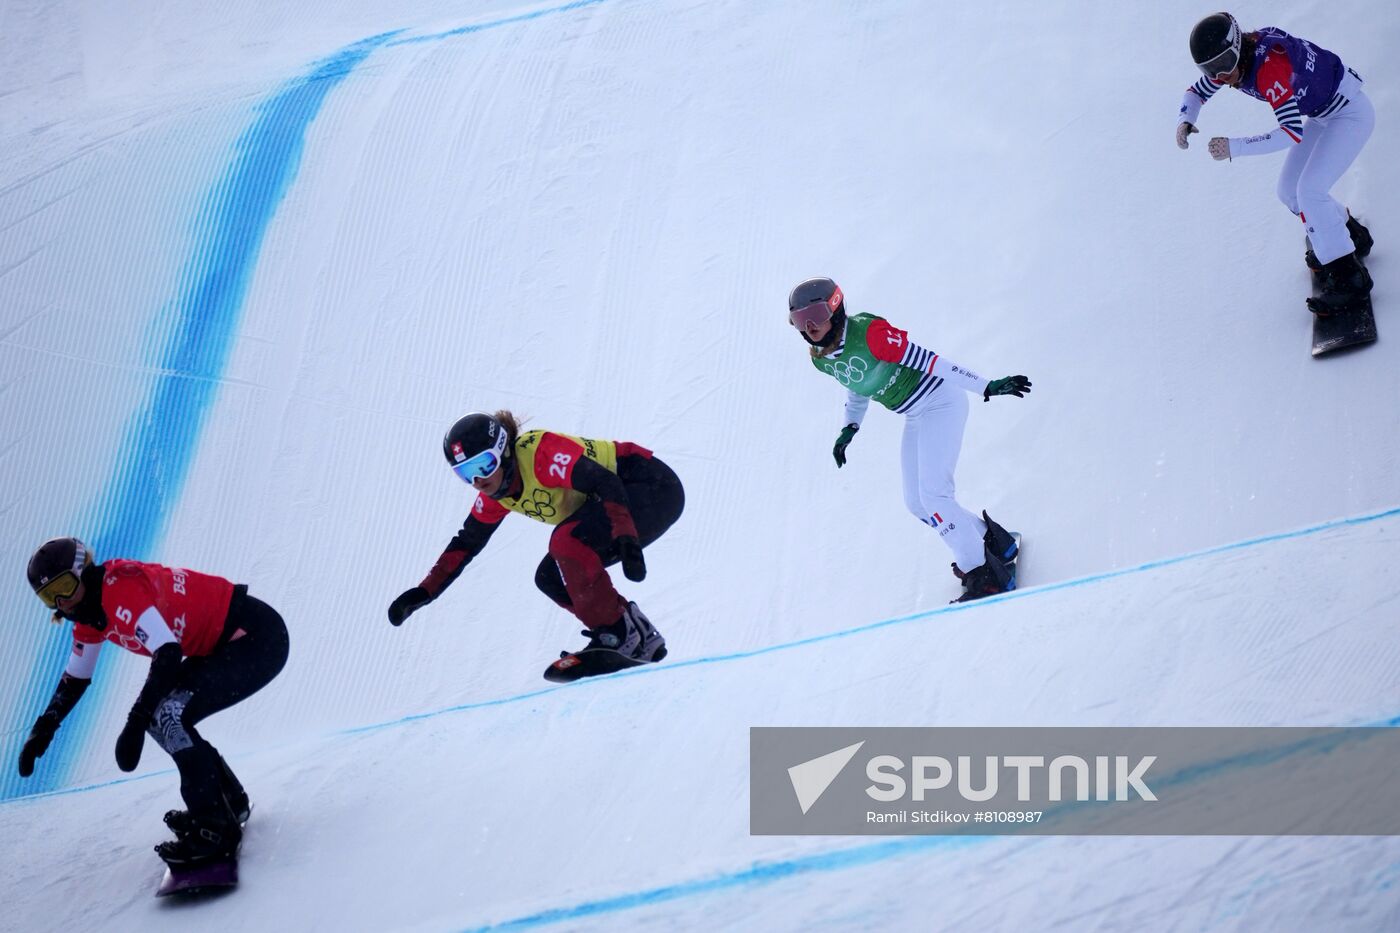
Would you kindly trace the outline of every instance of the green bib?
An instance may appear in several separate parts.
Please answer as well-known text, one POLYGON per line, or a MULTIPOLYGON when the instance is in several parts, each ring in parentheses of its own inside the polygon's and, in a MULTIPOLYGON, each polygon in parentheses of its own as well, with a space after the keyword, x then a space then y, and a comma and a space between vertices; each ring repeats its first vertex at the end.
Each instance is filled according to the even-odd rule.
POLYGON ((810 359, 818 370, 833 377, 844 387, 862 396, 873 399, 892 411, 907 400, 920 381, 922 374, 897 363, 878 360, 870 351, 866 335, 869 325, 879 318, 869 314, 858 314, 847 318, 844 346, 838 357, 815 356, 810 359))

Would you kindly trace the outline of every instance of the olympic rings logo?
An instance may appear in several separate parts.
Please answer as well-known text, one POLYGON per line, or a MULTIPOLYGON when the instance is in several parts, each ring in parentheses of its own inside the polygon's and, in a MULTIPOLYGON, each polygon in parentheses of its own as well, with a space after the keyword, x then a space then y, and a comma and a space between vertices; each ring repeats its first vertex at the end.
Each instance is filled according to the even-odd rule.
POLYGON ((552 495, 545 490, 536 488, 530 500, 523 500, 519 503, 523 514, 535 519, 546 523, 558 513, 553 503, 552 495))
POLYGON ((834 376, 844 387, 863 381, 868 367, 867 361, 857 356, 852 358, 849 362, 843 360, 825 363, 824 368, 827 373, 834 376))

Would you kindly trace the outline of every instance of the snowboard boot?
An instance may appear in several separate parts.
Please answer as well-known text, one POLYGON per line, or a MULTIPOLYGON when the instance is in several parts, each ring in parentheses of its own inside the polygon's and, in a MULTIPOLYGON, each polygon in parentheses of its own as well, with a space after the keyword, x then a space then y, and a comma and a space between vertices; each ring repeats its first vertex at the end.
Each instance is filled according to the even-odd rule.
MULTIPOLYGON (((1368 229, 1348 213, 1348 218, 1346 223, 1347 229, 1354 247, 1355 256, 1359 259, 1363 259, 1370 255, 1373 245, 1373 239, 1368 229)), ((1321 271, 1322 265, 1317 259, 1312 249, 1308 248, 1305 253, 1305 262, 1309 268, 1315 272, 1321 271)))
POLYGON ((1017 545, 1014 537, 1001 526, 989 517, 987 512, 983 509, 982 516, 987 529, 983 539, 987 556, 995 558, 1003 564, 1014 560, 1017 555, 1017 545))
POLYGON ((245 790, 224 759, 216 752, 220 784, 227 806, 235 821, 241 826, 248 821, 251 811, 251 803, 245 790))
POLYGON ((965 573, 960 569, 956 563, 952 564, 953 572, 963 585, 964 593, 952 602, 963 603, 1006 592, 1010 573, 1001 562, 989 556, 983 564, 965 573))
POLYGON ((1348 213, 1346 225, 1354 246, 1356 256, 1362 260, 1370 254, 1373 244, 1373 239, 1368 229, 1348 213))
MULTIPOLYGON (((243 787, 222 757, 216 752, 219 782, 229 816, 241 827, 247 823, 251 812, 251 803, 243 787)), ((169 828, 179 836, 187 832, 190 816, 188 810, 169 810, 164 816, 164 820, 169 828)))
MULTIPOLYGON (((667 652, 664 639, 634 601, 628 602, 622 610, 619 620, 611 625, 596 629, 586 629, 582 633, 590 642, 574 654, 579 655, 590 651, 605 650, 613 651, 640 662, 651 662, 663 659, 667 652)), ((561 652, 561 657, 566 657, 570 652, 561 652)))
POLYGON ((1355 253, 1350 253, 1320 267, 1315 273, 1318 278, 1319 294, 1308 302, 1310 309, 1322 316, 1344 312, 1365 301, 1372 289, 1372 278, 1355 253))
POLYGON ((166 822, 176 833, 176 839, 163 842, 155 846, 155 851, 166 864, 173 868, 186 868, 209 862, 227 861, 235 858, 241 841, 242 831, 237 823, 197 818, 184 811, 170 811, 166 816, 166 822), (178 814, 180 818, 172 821, 172 816, 178 814))
MULTIPOLYGON (((194 821, 188 810, 180 809, 173 809, 166 812, 163 818, 165 823, 177 837, 187 835, 191 832, 194 821)), ((250 817, 251 805, 245 796, 240 805, 230 804, 229 809, 231 819, 241 827, 245 825, 250 817)))

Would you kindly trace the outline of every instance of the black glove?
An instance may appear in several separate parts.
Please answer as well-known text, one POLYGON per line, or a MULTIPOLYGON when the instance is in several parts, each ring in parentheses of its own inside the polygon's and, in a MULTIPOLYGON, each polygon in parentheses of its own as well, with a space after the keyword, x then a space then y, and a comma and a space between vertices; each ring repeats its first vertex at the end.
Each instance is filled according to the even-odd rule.
POLYGON ((616 543, 625 577, 634 582, 642 582, 647 574, 641 546, 638 539, 629 535, 617 538, 616 543))
POLYGON ((1017 397, 1023 397, 1030 392, 1031 384, 1028 378, 1022 375, 1016 375, 990 381, 984 392, 984 401, 989 401, 991 396, 1004 395, 1013 395, 1017 397))
POLYGON ((150 717, 134 710, 129 715, 128 720, 118 737, 115 750, 116 761, 120 769, 125 772, 131 772, 138 766, 142 752, 147 728, 150 717))
POLYGON ((422 586, 416 586, 405 591, 393 600, 388 610, 388 619, 392 625, 399 626, 414 612, 431 602, 432 598, 422 586))
POLYGON ((853 423, 845 426, 840 433, 833 449, 833 454, 838 468, 844 466, 846 459, 846 450, 860 426, 853 423))
POLYGON ((33 774, 35 761, 44 755, 59 726, 58 720, 48 715, 42 715, 35 722, 28 737, 21 750, 18 767, 20 776, 26 778, 33 774))

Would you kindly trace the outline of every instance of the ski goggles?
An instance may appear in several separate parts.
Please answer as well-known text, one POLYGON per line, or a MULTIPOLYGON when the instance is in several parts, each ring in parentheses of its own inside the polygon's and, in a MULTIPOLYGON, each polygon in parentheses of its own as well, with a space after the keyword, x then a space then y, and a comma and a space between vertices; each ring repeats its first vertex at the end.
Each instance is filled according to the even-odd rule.
POLYGON ((1230 46, 1206 61, 1197 63, 1199 68, 1207 77, 1217 81, 1233 72, 1240 62, 1242 37, 1237 23, 1233 23, 1226 38, 1230 46))
POLYGON ((453 470, 464 482, 470 483, 479 478, 484 479, 495 473, 501 467, 506 447, 506 432, 501 430, 492 448, 470 457, 458 445, 453 448, 454 463, 453 470))
POLYGON ((1204 63, 1199 64, 1199 67, 1206 77, 1218 82, 1233 72, 1238 65, 1240 57, 1238 49, 1228 49, 1204 63))
POLYGON ((58 599, 70 599, 77 591, 80 585, 80 580, 77 574, 70 570, 65 570, 47 582, 36 591, 38 596, 45 606, 51 609, 56 609, 58 599))
POLYGON ((828 300, 819 300, 799 308, 791 309, 789 316, 790 324, 800 330, 804 330, 811 325, 820 325, 828 322, 840 307, 843 299, 839 286, 828 300))

